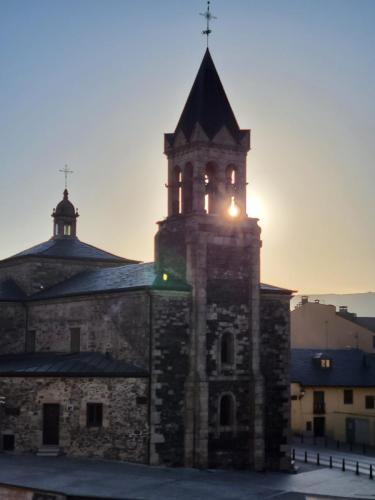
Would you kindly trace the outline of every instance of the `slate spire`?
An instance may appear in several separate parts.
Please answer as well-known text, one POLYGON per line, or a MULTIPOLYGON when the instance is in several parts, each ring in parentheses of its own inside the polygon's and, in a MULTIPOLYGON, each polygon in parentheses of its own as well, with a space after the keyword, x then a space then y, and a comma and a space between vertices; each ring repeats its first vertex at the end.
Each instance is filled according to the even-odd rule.
POLYGON ((181 130, 189 141, 196 123, 198 122, 211 141, 224 125, 236 141, 240 140, 241 136, 240 130, 237 121, 233 112, 208 48, 207 48, 193 85, 174 134, 181 130))

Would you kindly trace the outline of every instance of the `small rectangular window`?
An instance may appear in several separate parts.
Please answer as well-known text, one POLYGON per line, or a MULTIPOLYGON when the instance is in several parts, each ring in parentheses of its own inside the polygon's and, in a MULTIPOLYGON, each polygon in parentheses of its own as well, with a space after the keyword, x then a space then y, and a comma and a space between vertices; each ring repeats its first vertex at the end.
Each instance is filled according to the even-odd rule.
POLYGON ((344 404, 348 404, 349 405, 353 404, 353 390, 344 390, 344 404))
POLYGON ((26 331, 26 336, 25 349, 27 353, 31 353, 35 352, 36 337, 36 333, 35 330, 30 330, 26 331))
POLYGON ((366 396, 365 397, 365 408, 368 409, 374 409, 375 407, 375 397, 370 395, 366 396))
POLYGON ((80 352, 80 328, 75 327, 77 328, 71 328, 70 331, 70 348, 71 352, 80 352))
POLYGON ((64 235, 70 236, 71 234, 71 226, 69 225, 64 225, 64 235))
POLYGON ((87 403, 87 427, 102 427, 103 407, 102 403, 87 403))
POLYGON ((307 421, 306 424, 306 431, 312 431, 312 423, 311 421, 307 421))

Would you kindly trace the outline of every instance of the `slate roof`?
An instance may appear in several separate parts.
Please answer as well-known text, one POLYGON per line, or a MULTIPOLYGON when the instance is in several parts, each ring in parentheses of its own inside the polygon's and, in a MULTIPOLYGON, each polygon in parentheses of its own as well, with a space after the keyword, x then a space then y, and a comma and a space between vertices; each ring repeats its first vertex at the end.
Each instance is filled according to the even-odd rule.
POLYGON ((0 377, 11 376, 26 376, 30 377, 47 376, 54 377, 58 376, 69 377, 145 377, 148 375, 145 370, 120 360, 116 360, 105 354, 94 352, 66 353, 43 352, 37 353, 28 353, 4 355, 0 356, 0 377))
POLYGON ((26 296, 13 280, 8 279, 0 283, 0 301, 18 301, 23 300, 26 296))
POLYGON ((131 264, 82 272, 65 281, 30 297, 37 300, 69 296, 118 291, 119 292, 131 289, 156 288, 179 290, 190 290, 190 287, 184 282, 175 280, 170 276, 165 283, 155 271, 154 263, 145 263, 141 264, 131 264))
POLYGON ((118 262, 137 262, 117 256, 86 243, 81 242, 77 237, 70 237, 68 238, 53 238, 14 255, 5 260, 7 261, 11 259, 28 256, 33 256, 51 258, 78 259, 104 260, 118 262))
POLYGON ((241 132, 212 59, 209 49, 207 49, 203 58, 201 65, 176 128, 175 134, 181 129, 188 141, 193 131, 195 124, 199 123, 210 140, 213 138, 224 125, 225 125, 235 140, 241 139, 241 132))
POLYGON ((260 284, 261 292, 268 293, 281 294, 290 295, 296 292, 295 290, 292 290, 274 286, 275 285, 264 284, 262 283, 260 284))
POLYGON ((346 387, 375 387, 375 355, 363 352, 357 349, 326 350, 316 349, 292 349, 291 354, 291 382, 298 382, 304 386, 318 386, 327 387, 331 386, 335 387, 339 386, 346 387), (314 357, 321 354, 331 359, 332 368, 321 368, 319 363, 314 361, 314 357))
POLYGON ((375 317, 359 317, 357 316, 354 320, 356 323, 374 332, 375 332, 375 317))

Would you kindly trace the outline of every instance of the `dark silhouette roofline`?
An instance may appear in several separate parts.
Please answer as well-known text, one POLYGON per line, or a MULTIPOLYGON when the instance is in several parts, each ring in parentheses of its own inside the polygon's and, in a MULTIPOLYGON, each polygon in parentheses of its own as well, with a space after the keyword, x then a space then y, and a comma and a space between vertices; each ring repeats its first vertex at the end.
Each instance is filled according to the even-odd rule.
POLYGON ((176 128, 174 135, 181 130, 184 134, 187 140, 189 140, 196 124, 199 123, 210 140, 220 131, 224 125, 229 131, 235 140, 240 140, 241 136, 241 132, 234 114, 215 66, 208 48, 207 48, 193 85, 176 128))

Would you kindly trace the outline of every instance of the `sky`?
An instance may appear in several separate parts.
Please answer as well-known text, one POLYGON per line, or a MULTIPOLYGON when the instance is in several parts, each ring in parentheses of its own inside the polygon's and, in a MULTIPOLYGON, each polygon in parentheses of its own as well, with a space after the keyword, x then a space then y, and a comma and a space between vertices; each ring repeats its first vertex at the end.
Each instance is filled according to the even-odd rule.
MULTIPOLYGON (((63 196, 64 176, 59 171, 66 163, 73 172, 68 181, 71 201, 79 208, 78 235, 81 240, 128 258, 153 261, 153 240, 158 221, 167 216, 166 194, 167 165, 163 150, 163 134, 174 130, 205 51, 204 19, 198 14, 206 9, 205 1, 55 0, 0 0, 0 260, 52 237, 52 210, 63 196)), ((374 171, 375 167, 375 0, 211 0, 211 12, 218 17, 212 22, 211 53, 241 128, 252 129, 252 148, 248 156, 248 215, 258 217, 262 231, 262 281, 308 293, 346 293, 375 291, 374 171)))

